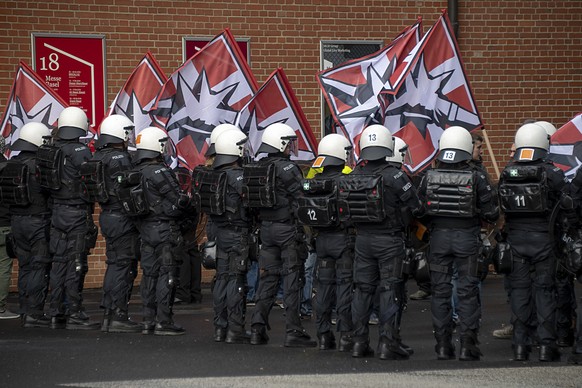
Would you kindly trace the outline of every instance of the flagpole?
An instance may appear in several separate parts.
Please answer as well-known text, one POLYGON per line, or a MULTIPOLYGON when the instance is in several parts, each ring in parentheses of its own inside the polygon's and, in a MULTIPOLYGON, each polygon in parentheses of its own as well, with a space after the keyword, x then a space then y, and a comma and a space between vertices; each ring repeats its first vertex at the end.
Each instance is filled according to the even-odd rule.
POLYGON ((497 179, 501 178, 500 177, 500 171, 494 154, 491 145, 486 129, 482 129, 482 133, 486 143, 489 154, 490 154, 493 165, 497 179))

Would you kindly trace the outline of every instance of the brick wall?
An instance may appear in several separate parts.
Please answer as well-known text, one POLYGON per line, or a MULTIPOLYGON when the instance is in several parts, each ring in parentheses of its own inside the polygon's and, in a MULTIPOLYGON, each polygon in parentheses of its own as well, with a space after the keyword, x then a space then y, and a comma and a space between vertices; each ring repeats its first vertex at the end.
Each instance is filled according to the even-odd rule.
MULTIPOLYGON (((31 64, 31 32, 90 34, 106 34, 108 104, 115 95, 142 56, 149 48, 168 75, 182 63, 182 36, 214 36, 228 26, 236 37, 250 37, 251 67, 258 81, 262 82, 278 66, 283 67, 314 130, 319 134, 321 99, 315 76, 320 66, 320 40, 381 40, 387 43, 406 26, 412 24, 419 15, 423 16, 425 30, 437 20, 441 9, 447 8, 447 1, 404 1, 356 0, 347 5, 342 2, 329 0, 229 1, 153 1, 113 0, 109 6, 98 0, 58 1, 6 1, 0 11, 0 109, 4 109, 16 67, 21 59, 31 64)), ((514 132, 524 118, 533 117, 550 121, 559 127, 582 109, 582 0, 477 1, 459 0, 459 44, 466 69, 497 161, 501 168, 505 163, 514 132)), ((105 243, 100 239, 94 253, 87 282, 89 287, 99 287, 104 271, 103 256, 105 243)), ((491 168, 491 156, 486 154, 486 162, 491 168)))

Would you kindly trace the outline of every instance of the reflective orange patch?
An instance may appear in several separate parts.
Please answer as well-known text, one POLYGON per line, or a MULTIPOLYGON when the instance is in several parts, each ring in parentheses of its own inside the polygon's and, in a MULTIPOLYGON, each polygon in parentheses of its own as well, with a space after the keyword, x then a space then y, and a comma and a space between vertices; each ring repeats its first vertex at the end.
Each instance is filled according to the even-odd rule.
POLYGON ((312 168, 317 168, 321 167, 325 159, 325 156, 318 156, 314 162, 313 161, 312 168))
POLYGON ((533 160, 534 152, 534 150, 532 149, 521 149, 520 152, 518 160, 533 160))
POLYGON ((136 145, 139 144, 140 144, 141 140, 141 133, 137 135, 136 140, 136 145))

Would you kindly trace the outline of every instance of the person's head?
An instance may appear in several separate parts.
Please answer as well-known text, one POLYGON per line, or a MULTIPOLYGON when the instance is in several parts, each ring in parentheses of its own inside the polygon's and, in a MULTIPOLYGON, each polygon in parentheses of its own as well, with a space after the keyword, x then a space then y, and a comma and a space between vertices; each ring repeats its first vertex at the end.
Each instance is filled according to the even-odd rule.
POLYGON ((31 122, 26 124, 20 129, 19 134, 19 138, 14 142, 10 148, 14 151, 35 151, 42 145, 44 141, 44 137, 50 137, 50 131, 47 126, 42 123, 36 122, 31 122))
POLYGON ((110 144, 124 144, 129 140, 129 136, 135 127, 133 123, 128 117, 121 115, 115 114, 107 117, 103 120, 100 126, 99 137, 95 143, 95 147, 98 149, 102 148, 110 144))
POLYGON ((463 127, 457 126, 453 126, 448 128, 443 132, 439 141, 439 152, 436 158, 441 162, 450 164, 470 160, 471 160, 473 153, 473 140, 469 131, 463 127))
POLYGON ((216 154, 213 161, 212 167, 217 168, 237 162, 243 157, 246 143, 248 139, 246 135, 239 130, 230 130, 222 133, 215 141, 215 150, 216 154))
POLYGON ((297 136, 294 130, 290 126, 283 123, 275 123, 268 126, 264 131, 262 135, 261 144, 256 154, 262 153, 273 154, 282 153, 288 156, 292 153, 297 155, 297 136))
POLYGON ((390 157, 386 157, 386 161, 396 163, 400 165, 405 164, 412 165, 412 161, 408 146, 402 139, 398 137, 394 137, 394 155, 390 157))
POLYGON ((514 143, 515 143, 516 151, 514 159, 519 162, 527 162, 545 158, 549 150, 549 137, 550 137, 544 128, 534 123, 526 124, 520 127, 516 133, 514 143))
POLYGON ((215 127, 212 131, 210 135, 210 145, 208 149, 205 154, 206 157, 211 157, 216 154, 215 147, 215 143, 218 137, 223 133, 230 130, 236 130, 240 132, 240 128, 232 124, 224 123, 225 124, 220 124, 215 127))
POLYGON ((516 149, 515 143, 511 143, 513 144, 511 145, 509 155, 510 159, 513 159, 515 155, 516 149))
POLYGON ((472 160, 477 161, 482 161, 483 150, 482 148, 484 139, 483 136, 477 133, 473 132, 471 132, 472 140, 473 138, 473 143, 472 160))
POLYGON ((165 131, 156 127, 146 127, 136 136, 136 150, 135 158, 138 162, 144 159, 153 159, 162 156, 166 151, 166 146, 169 139, 165 131))
POLYGON ((328 166, 337 166, 352 165, 353 159, 352 145, 346 137, 339 134, 328 134, 320 140, 318 147, 318 155, 313 164, 312 167, 316 168, 328 166))
POLYGON ((394 138, 389 129, 384 126, 377 124, 368 126, 364 129, 360 137, 359 145, 360 151, 360 159, 367 160, 378 160, 393 156, 394 152, 394 138))
POLYGON ((60 114, 58 120, 58 127, 56 135, 59 139, 68 140, 74 140, 87 135, 88 129, 88 119, 86 114, 81 108, 75 107, 66 107, 60 114))

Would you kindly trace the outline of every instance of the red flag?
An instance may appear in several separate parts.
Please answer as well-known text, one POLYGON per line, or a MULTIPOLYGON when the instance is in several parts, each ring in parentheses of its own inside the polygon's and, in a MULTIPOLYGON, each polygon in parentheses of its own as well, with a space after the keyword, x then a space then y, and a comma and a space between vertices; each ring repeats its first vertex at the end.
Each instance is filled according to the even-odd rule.
POLYGON ((128 117, 135 124, 135 135, 145 128, 152 125, 153 121, 149 113, 162 87, 168 78, 161 69, 158 63, 152 54, 148 51, 129 77, 114 99, 107 115, 118 114, 128 117))
POLYGON ((443 131, 450 126, 457 125, 472 131, 483 126, 481 118, 476 106, 462 63, 454 34, 445 10, 442 15, 426 34, 414 50, 414 57, 411 61, 411 68, 404 83, 395 95, 383 93, 381 97, 385 100, 384 125, 408 144, 412 157, 413 165, 407 167, 413 174, 427 167, 436 155, 438 147, 438 142, 443 131))
POLYGON ((252 152, 256 152, 260 145, 263 131, 268 125, 278 122, 285 123, 296 131, 298 138, 298 157, 292 156, 292 159, 301 160, 310 160, 315 158, 317 142, 312 130, 294 93, 283 70, 279 67, 269 77, 249 102, 242 108, 237 117, 236 122, 244 132, 248 134, 252 152))
POLYGON ((406 28, 399 36, 381 50, 368 56, 346 62, 335 67, 320 72, 317 79, 335 120, 346 136, 356 145, 355 139, 365 127, 371 124, 382 122, 382 111, 377 97, 383 92, 396 93, 409 71, 411 58, 409 54, 414 48, 420 39, 421 18, 415 24, 406 28))
POLYGON ((570 121, 558 129, 552 136, 550 142, 550 152, 549 159, 553 161, 555 165, 561 168, 564 172, 567 178, 571 180, 575 175, 577 170, 582 163, 582 113, 579 113, 570 121))
POLYGON ((2 135, 6 140, 6 145, 12 144, 18 138, 20 128, 25 124, 32 122, 41 122, 50 128, 56 128, 59 115, 68 105, 58 94, 47 85, 37 73, 21 61, 17 70, 4 113, 1 121, 0 127, 2 135))
POLYGON ((177 148, 180 162, 190 170, 204 162, 204 150, 210 133, 214 127, 222 123, 234 123, 237 113, 251 98, 258 87, 244 56, 229 30, 225 29, 222 33, 218 35, 174 72, 162 88, 151 110, 154 120, 167 131, 177 148))

